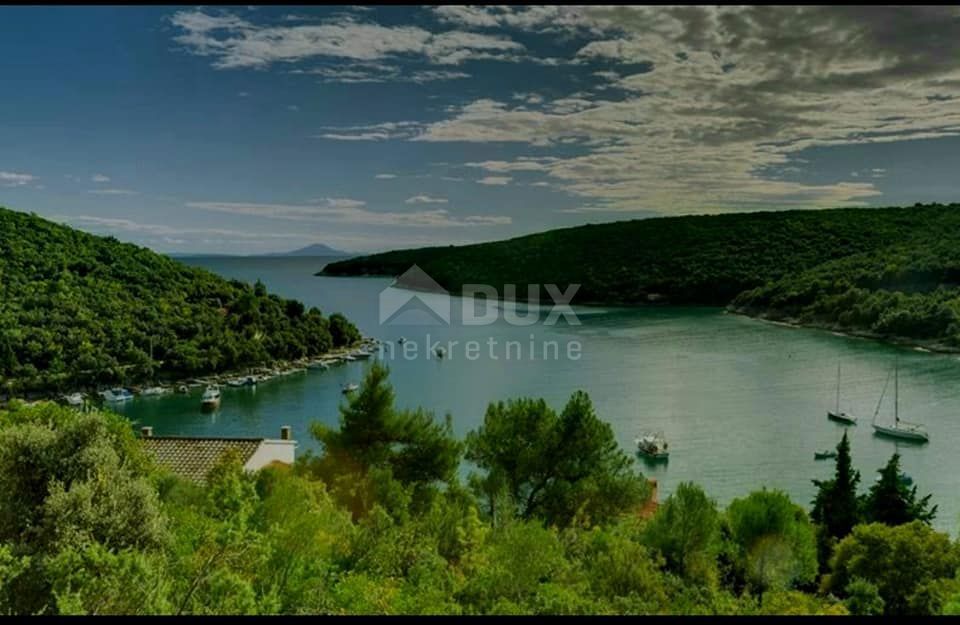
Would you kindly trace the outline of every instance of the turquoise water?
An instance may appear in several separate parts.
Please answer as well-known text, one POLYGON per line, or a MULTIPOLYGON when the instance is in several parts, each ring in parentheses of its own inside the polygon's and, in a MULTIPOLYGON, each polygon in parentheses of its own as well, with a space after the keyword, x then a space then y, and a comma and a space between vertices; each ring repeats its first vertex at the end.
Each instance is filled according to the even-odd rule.
MULTIPOLYGON (((489 326, 464 326, 456 312, 451 326, 410 325, 427 317, 421 312, 402 313, 392 325, 379 324, 378 296, 391 280, 380 278, 324 278, 311 275, 325 264, 321 258, 215 258, 184 259, 230 278, 261 280, 273 291, 317 306, 326 313, 343 311, 366 333, 394 344, 393 358, 385 352, 399 404, 452 414, 455 429, 460 436, 479 425, 489 401, 525 395, 544 397, 559 410, 574 389, 588 391, 601 417, 611 423, 624 449, 634 449, 633 440, 641 429, 663 430, 670 442, 671 456, 667 465, 640 465, 644 472, 658 478, 666 495, 681 481, 697 481, 722 504, 761 486, 784 489, 805 506, 814 495, 810 479, 827 477, 832 471, 832 461, 813 461, 814 450, 835 446, 844 428, 826 420, 825 411, 834 405, 837 361, 843 366, 843 408, 860 416, 861 424, 849 429, 855 464, 867 485, 896 448, 901 452, 904 470, 941 506, 936 526, 953 532, 960 515, 960 457, 954 451, 960 436, 960 360, 957 356, 926 353, 808 329, 790 328, 732 315, 716 309, 662 308, 636 309, 577 309, 580 325, 516 327, 501 319, 489 326), (869 423, 895 359, 899 361, 901 418, 926 424, 932 442, 921 446, 875 437, 869 423), (425 357, 426 336, 448 348, 448 358, 425 357), (419 351, 416 358, 404 359, 395 341, 402 336, 419 351), (556 342, 560 358, 543 358, 542 342, 556 342), (471 360, 463 344, 473 339, 480 346, 471 360), (568 345, 580 345, 580 358, 566 358, 568 345), (504 342, 515 341, 508 361, 504 342), (535 358, 529 358, 532 335, 535 358)), ((210 415, 199 411, 199 394, 138 399, 118 410, 163 434, 277 436, 281 425, 291 425, 302 450, 316 447, 306 432, 310 421, 337 422, 341 383, 361 381, 364 364, 357 361, 322 372, 311 371, 276 379, 252 389, 225 388, 221 410, 210 415)), ((892 384, 879 414, 892 421, 892 384)), ((431 295, 427 301, 449 303, 458 312, 464 301, 431 295)))

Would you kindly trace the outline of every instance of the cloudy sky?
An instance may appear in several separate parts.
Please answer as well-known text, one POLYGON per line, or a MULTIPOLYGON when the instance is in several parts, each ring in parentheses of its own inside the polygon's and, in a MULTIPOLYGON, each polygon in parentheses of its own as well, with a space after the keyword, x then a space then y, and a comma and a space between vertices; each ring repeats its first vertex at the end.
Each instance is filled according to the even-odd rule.
POLYGON ((960 10, 954 7, 911 8, 821 7, 700 8, 560 7, 445 7, 319 8, 0 7, 0 204, 169 252, 264 252, 291 249, 317 241, 353 251, 489 240, 567 225, 653 216, 769 209, 891 205, 960 200, 960 10))

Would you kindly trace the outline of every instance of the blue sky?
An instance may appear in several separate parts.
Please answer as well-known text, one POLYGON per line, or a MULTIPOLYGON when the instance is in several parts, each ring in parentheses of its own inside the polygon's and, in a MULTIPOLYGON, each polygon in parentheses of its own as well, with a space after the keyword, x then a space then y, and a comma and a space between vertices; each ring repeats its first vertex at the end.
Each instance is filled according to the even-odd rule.
POLYGON ((769 209, 889 205, 958 200, 960 148, 960 13, 957 8, 759 7, 742 8, 488 7, 252 7, 0 7, 0 204, 169 252, 259 253, 286 250, 317 242, 353 251, 491 240, 567 225, 653 216, 769 209))

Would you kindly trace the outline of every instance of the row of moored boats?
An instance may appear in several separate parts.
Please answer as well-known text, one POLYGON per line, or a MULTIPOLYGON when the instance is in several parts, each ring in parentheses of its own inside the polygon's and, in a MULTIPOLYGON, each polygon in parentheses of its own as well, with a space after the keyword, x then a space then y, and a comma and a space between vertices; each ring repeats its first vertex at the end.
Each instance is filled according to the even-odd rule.
MULTIPOLYGON (((374 354, 370 349, 376 342, 372 339, 367 339, 361 348, 344 354, 308 362, 301 366, 263 370, 259 373, 221 380, 226 386, 234 388, 254 387, 261 383, 280 377, 312 370, 326 370, 339 364, 370 359, 374 354)), ((128 388, 116 387, 101 391, 97 394, 105 403, 120 404, 133 400, 137 394, 144 397, 160 396, 176 392, 185 394, 190 392, 190 386, 206 386, 201 398, 201 407, 207 409, 219 407, 222 396, 219 382, 196 380, 189 384, 181 384, 175 387, 167 386, 155 386, 143 388, 137 393, 128 388)), ((86 402, 87 396, 80 392, 76 392, 62 396, 63 402, 69 406, 82 407, 86 402)), ((357 385, 351 384, 343 386, 343 392, 347 393, 357 389, 357 385)))

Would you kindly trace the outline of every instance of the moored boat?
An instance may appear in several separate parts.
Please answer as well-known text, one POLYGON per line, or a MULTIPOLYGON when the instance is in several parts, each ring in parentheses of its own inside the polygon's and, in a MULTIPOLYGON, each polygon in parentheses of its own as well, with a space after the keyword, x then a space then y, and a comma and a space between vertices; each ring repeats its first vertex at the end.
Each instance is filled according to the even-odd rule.
POLYGON ((100 392, 100 394, 106 402, 120 403, 132 400, 135 396, 127 389, 119 387, 100 392))
POLYGON ((848 425, 857 425, 857 417, 840 410, 840 375, 841 371, 840 364, 838 361, 837 374, 836 401, 834 410, 828 410, 827 415, 828 419, 848 425))
POLYGON ((669 451, 667 441, 662 433, 646 433, 639 436, 635 441, 637 448, 637 453, 648 460, 664 461, 669 459, 669 451))
MULTIPOLYGON (((898 368, 895 364, 894 373, 894 422, 890 424, 877 423, 877 419, 886 389, 886 383, 882 393, 875 412, 873 422, 873 427, 876 434, 887 437, 916 442, 929 442, 929 435, 923 425, 904 421, 899 418, 898 373, 898 368)), ((888 375, 887 384, 890 382, 888 375)))
POLYGON ((816 460, 829 459, 836 458, 838 454, 835 450, 822 450, 814 452, 814 457, 816 460))
POLYGON ((341 390, 342 394, 348 394, 355 391, 359 389, 359 385, 355 383, 350 383, 342 385, 341 390))
POLYGON ((82 393, 77 392, 72 394, 64 395, 63 398, 64 402, 69 406, 75 407, 79 407, 83 406, 84 402, 84 397, 82 393))
POLYGON ((141 393, 141 395, 146 396, 157 396, 165 394, 170 392, 168 388, 156 386, 157 387, 149 387, 144 389, 141 393))
POLYGON ((221 392, 218 386, 212 385, 206 388, 201 398, 201 407, 205 409, 214 409, 220 405, 221 397, 221 392))

